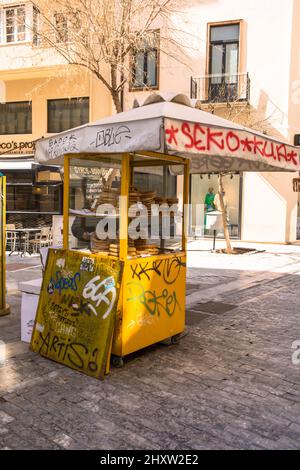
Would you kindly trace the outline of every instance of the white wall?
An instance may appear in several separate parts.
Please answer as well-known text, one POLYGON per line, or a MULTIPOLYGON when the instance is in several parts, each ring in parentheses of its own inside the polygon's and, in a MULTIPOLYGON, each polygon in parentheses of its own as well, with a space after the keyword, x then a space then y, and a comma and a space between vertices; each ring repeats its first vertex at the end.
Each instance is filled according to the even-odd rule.
MULTIPOLYGON (((291 109, 290 84, 292 69, 295 78, 298 78, 300 58, 298 51, 299 46, 295 32, 295 19, 292 14, 300 10, 300 0, 253 0, 249 1, 231 0, 199 0, 192 3, 192 7, 185 6, 186 12, 178 16, 175 21, 177 28, 186 31, 185 41, 188 47, 184 51, 185 56, 184 60, 185 64, 179 63, 169 57, 162 55, 160 66, 160 92, 173 90, 190 94, 190 76, 198 77, 206 75, 207 51, 207 23, 237 20, 243 20, 243 33, 241 38, 242 64, 242 72, 248 72, 251 80, 251 113, 254 117, 249 121, 256 123, 257 127, 266 128, 268 133, 281 139, 291 141, 293 135, 289 132, 293 115, 293 130, 297 127, 297 118, 300 126, 300 105, 291 109)), ((245 174, 243 192, 242 238, 250 241, 291 242, 296 241, 297 195, 293 193, 292 180, 295 174, 245 174)), ((137 91, 127 94, 126 107, 130 107, 134 97, 142 99, 146 93, 137 91)), ((193 191, 198 194, 199 184, 193 191)), ((300 23, 300 18, 298 18, 298 30, 300 23)))
POLYGON ((293 193, 292 182, 294 175, 289 173, 248 173, 244 175, 243 198, 242 227, 242 239, 246 241, 256 241, 282 243, 296 241, 297 205, 298 195, 293 193))

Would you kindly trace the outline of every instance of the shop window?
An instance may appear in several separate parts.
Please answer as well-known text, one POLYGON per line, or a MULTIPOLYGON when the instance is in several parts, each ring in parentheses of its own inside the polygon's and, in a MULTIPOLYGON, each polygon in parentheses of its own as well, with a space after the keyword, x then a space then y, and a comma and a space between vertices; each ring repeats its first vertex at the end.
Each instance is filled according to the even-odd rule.
POLYGON ((54 100, 48 100, 48 133, 58 133, 81 125, 85 124, 89 122, 89 98, 85 97, 85 98, 60 99, 54 100))
POLYGON ((7 213, 48 213, 61 214, 62 197, 62 185, 51 185, 33 186, 32 182, 33 178, 32 172, 24 170, 20 171, 13 171, 7 170, 5 174, 7 178, 7 213))
POLYGON ((132 63, 132 70, 131 89, 158 88, 159 55, 158 46, 158 34, 159 33, 155 32, 150 35, 148 39, 143 39, 143 45, 133 54, 132 63))
POLYGON ((32 102, 12 102, 10 103, 0 103, 0 135, 23 134, 32 134, 32 102))
MULTIPOLYGON (((220 209, 219 204, 219 198, 216 198, 218 191, 218 175, 191 175, 191 202, 192 206, 191 219, 191 232, 195 235, 201 237, 210 237, 214 234, 208 229, 208 213, 220 209)), ((223 183, 225 192, 224 201, 227 209, 229 233, 232 238, 240 238, 241 226, 242 200, 241 196, 242 190, 242 176, 237 174, 223 176, 223 183)), ((217 232, 219 239, 224 237, 223 230, 217 232)))

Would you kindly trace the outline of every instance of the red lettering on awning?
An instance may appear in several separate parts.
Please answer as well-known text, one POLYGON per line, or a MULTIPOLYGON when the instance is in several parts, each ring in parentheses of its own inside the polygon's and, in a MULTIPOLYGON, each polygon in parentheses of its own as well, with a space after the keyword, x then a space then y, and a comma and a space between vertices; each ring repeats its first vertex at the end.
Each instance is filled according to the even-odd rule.
POLYGON ((230 131, 229 133, 228 131, 226 138, 226 142, 228 149, 232 152, 236 152, 240 147, 240 140, 239 138, 234 132, 230 131), (235 140, 235 145, 233 145, 233 141, 235 140))

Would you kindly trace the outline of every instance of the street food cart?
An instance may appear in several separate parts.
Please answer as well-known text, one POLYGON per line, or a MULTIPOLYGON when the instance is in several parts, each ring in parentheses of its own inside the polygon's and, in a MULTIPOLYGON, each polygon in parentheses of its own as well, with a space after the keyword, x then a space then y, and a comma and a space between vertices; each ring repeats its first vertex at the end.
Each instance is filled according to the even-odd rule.
POLYGON ((174 342, 184 330, 185 322, 186 245, 188 220, 189 174, 228 171, 299 171, 299 154, 298 149, 194 108, 190 100, 184 95, 168 94, 163 95, 151 94, 141 107, 38 141, 36 148, 36 159, 39 164, 64 164, 64 206, 63 249, 48 258, 31 346, 33 350, 76 369, 97 377, 103 375, 105 359, 112 353, 116 365, 122 365, 123 356, 170 337, 174 342), (168 237, 162 236, 166 219, 170 222, 168 237), (98 343, 106 330, 106 343, 100 351, 98 343), (153 217, 152 205, 164 207, 153 217), (96 364, 100 354, 102 358, 101 374, 96 364), (103 238, 103 231, 107 231, 107 236, 103 238), (84 334, 84 341, 78 338, 84 334))
POLYGON ((122 265, 122 276, 112 350, 114 365, 121 365, 124 356, 158 342, 170 338, 174 343, 185 328, 186 241, 185 231, 187 220, 183 213, 188 202, 189 160, 184 158, 140 151, 142 152, 103 154, 69 154, 64 156, 64 249, 87 251, 103 258, 119 260, 122 265), (170 165, 180 167, 184 176, 183 182, 184 196, 180 203, 174 192, 170 194, 170 165), (163 228, 164 222, 169 223, 164 237, 163 228), (97 181, 100 187, 96 188, 93 181, 97 181), (155 214, 154 208, 163 210, 155 214), (83 230, 91 235, 84 237, 83 230), (110 231, 104 232, 105 224, 110 231))

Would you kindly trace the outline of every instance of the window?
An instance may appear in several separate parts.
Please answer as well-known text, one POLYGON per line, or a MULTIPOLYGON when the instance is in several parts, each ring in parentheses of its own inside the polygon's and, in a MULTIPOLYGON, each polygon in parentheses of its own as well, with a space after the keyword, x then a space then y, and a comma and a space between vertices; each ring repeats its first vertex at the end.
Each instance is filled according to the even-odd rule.
POLYGON ((16 5, 10 7, 0 8, 0 44, 15 44, 33 40, 32 41, 36 46, 38 39, 38 24, 39 12, 36 7, 28 2, 26 5, 22 4, 16 5))
POLYGON ((86 97, 82 98, 62 99, 52 100, 48 100, 48 133, 58 133, 81 125, 86 124, 89 120, 89 98, 86 97))
POLYGON ((8 103, 0 104, 0 135, 21 134, 32 134, 32 102, 12 102, 8 103))
POLYGON ((152 88, 158 88, 158 36, 157 32, 150 35, 148 39, 144 39, 144 43, 139 50, 136 51, 133 55, 132 80, 131 87, 135 89, 152 88))
POLYGON ((5 39, 7 43, 18 42, 26 40, 25 21, 26 16, 25 13, 25 6, 24 5, 16 7, 8 8, 4 9, 5 15, 5 39))
POLYGON ((58 43, 63 42, 67 42, 68 38, 67 22, 66 18, 63 14, 59 13, 55 13, 54 16, 55 26, 56 42, 58 43))
POLYGON ((211 76, 209 87, 210 100, 223 101, 232 101, 237 98, 238 89, 238 72, 239 50, 240 44, 239 40, 240 34, 240 23, 235 24, 211 25, 210 28, 210 49, 209 72, 211 76))

